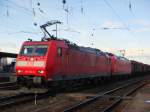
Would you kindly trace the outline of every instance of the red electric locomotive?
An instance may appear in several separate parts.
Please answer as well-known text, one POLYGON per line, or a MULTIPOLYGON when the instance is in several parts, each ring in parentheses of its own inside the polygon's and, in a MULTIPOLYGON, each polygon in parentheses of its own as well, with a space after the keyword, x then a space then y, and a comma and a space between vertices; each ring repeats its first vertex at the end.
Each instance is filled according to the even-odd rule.
POLYGON ((114 75, 127 75, 131 74, 131 61, 123 57, 119 57, 113 54, 110 55, 111 63, 111 74, 114 75))
MULTIPOLYGON (((17 58, 16 69, 16 74, 18 82, 22 82, 28 84, 32 83, 37 84, 39 84, 47 82, 52 82, 71 80, 94 78, 105 76, 110 76, 111 74, 111 62, 108 55, 100 50, 87 47, 80 47, 74 44, 71 44, 69 41, 57 39, 50 35, 47 31, 45 27, 49 25, 52 25, 52 23, 48 23, 41 26, 49 35, 52 38, 42 39, 42 41, 28 41, 24 42, 17 58)), ((53 23, 57 23, 59 22, 55 22, 53 23)))
POLYGON ((116 77, 121 76, 122 77, 126 76, 131 75, 132 69, 131 65, 131 61, 123 57, 120 57, 115 55, 111 53, 107 53, 109 56, 111 63, 111 73, 112 77, 116 77))
POLYGON ((28 83, 30 82, 37 83, 41 83, 44 81, 49 81, 68 80, 72 80, 82 78, 96 77, 105 76, 109 76, 110 74, 111 64, 109 58, 106 54, 99 50, 90 48, 80 47, 79 47, 75 45, 69 44, 64 40, 52 40, 48 41, 41 41, 37 42, 29 41, 24 42, 24 43, 21 49, 20 53, 17 58, 16 71, 18 80, 22 82, 25 81, 28 83))
POLYGON ((93 79, 93 80, 97 79, 100 80, 102 76, 103 77, 108 77, 112 76, 125 75, 131 74, 131 62, 125 58, 121 57, 118 57, 113 54, 109 53, 105 53, 97 49, 86 47, 80 47, 74 44, 71 44, 69 41, 65 40, 61 40, 56 38, 49 34, 49 33, 46 29, 47 26, 60 23, 61 22, 55 21, 53 22, 48 22, 48 23, 41 26, 41 28, 51 37, 49 38, 44 38, 40 41, 28 41, 24 42, 21 49, 16 61, 16 73, 17 81, 28 85, 35 84, 45 85, 49 81, 51 85, 52 84, 51 82, 69 81, 80 80, 93 79))

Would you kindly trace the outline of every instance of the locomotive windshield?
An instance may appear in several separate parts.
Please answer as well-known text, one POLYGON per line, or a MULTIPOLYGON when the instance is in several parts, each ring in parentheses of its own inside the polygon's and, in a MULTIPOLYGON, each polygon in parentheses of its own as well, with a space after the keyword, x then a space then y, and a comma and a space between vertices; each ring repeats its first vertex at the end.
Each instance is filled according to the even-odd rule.
POLYGON ((46 55, 48 46, 46 45, 28 45, 30 46, 25 45, 25 47, 24 45, 20 53, 22 55, 29 55, 32 56, 30 55, 35 56, 45 56, 46 55))

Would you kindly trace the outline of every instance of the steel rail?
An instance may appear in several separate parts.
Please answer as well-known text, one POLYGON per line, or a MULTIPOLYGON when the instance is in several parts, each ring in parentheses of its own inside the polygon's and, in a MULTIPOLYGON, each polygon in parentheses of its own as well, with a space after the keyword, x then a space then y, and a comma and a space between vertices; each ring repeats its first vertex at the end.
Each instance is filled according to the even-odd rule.
POLYGON ((46 93, 33 94, 35 93, 29 93, 16 95, 7 97, 4 97, 0 98, 0 109, 7 108, 5 107, 12 106, 18 104, 24 103, 30 101, 34 101, 35 99, 35 94, 36 96, 36 100, 38 100, 42 98, 50 96, 50 93, 48 92, 44 92, 46 93))
POLYGON ((127 96, 128 96, 133 93, 137 90, 145 85, 147 83, 142 83, 144 84, 141 84, 135 88, 131 90, 124 95, 123 96, 123 97, 119 97, 119 99, 117 99, 110 105, 105 109, 101 112, 108 112, 112 111, 113 107, 114 108, 125 99, 123 98, 127 96))
MULTIPOLYGON (((137 80, 139 81, 133 81, 135 82, 128 83, 122 86, 116 88, 108 91, 104 93, 98 93, 98 95, 96 95, 96 96, 86 100, 82 102, 72 106, 64 110, 63 112, 72 112, 83 107, 84 106, 85 106, 97 100, 98 99, 102 98, 106 95, 111 93, 115 93, 114 92, 127 87, 131 85, 135 84, 141 81, 142 80, 137 80)), ((119 97, 118 101, 115 102, 119 102, 119 98, 120 99, 119 97)))
POLYGON ((14 89, 15 87, 15 90, 18 86, 17 87, 16 83, 10 82, 2 82, 4 83, 0 83, 0 90, 3 89, 14 89))

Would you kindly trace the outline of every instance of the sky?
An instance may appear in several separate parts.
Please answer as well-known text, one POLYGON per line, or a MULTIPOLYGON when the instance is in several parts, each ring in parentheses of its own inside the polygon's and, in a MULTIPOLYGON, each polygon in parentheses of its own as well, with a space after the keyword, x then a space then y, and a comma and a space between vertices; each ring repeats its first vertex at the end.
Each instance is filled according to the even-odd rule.
MULTIPOLYGON (((125 51, 125 57, 145 63, 150 64, 150 28, 150 12, 149 14, 150 6, 150 0, 64 0, 67 2, 63 5, 62 0, 0 0, 0 51, 7 52, 18 53, 21 46, 23 42, 30 38, 34 40, 41 40, 43 34, 39 26, 51 20, 58 20, 62 22, 62 24, 58 26, 58 38, 64 38, 69 40, 77 44, 77 45, 91 47, 121 55, 120 50, 125 51)), ((52 30, 56 27, 52 27, 48 29, 50 33, 55 34, 52 30)))

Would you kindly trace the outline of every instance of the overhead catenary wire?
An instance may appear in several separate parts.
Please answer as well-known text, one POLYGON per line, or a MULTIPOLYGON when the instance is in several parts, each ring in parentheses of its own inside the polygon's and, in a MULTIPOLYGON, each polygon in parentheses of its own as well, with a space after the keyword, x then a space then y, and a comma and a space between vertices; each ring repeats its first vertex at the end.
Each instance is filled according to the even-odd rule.
POLYGON ((124 24, 124 22, 121 17, 120 17, 116 11, 107 0, 104 0, 104 1, 109 8, 110 6, 110 8, 115 15, 125 27, 129 30, 130 30, 126 24, 125 22, 124 24))
MULTIPOLYGON (((48 15, 47 14, 44 10, 43 11, 40 7, 40 3, 38 2, 37 4, 39 8, 38 7, 39 12, 36 12, 34 7, 32 5, 32 1, 30 2, 31 8, 32 9, 27 8, 23 6, 21 6, 18 4, 17 4, 14 2, 10 0, 6 0, 6 3, 7 1, 10 5, 15 6, 11 9, 15 10, 14 9, 18 10, 15 8, 18 8, 22 10, 23 11, 25 12, 23 14, 32 15, 36 16, 34 15, 41 15, 41 13, 47 15, 45 16, 51 17, 48 15)), ((43 15, 42 14, 42 16, 43 16, 43 15)))
MULTIPOLYGON (((109 7, 108 5, 114 14, 116 15, 117 18, 119 19, 120 21, 125 27, 124 28, 125 28, 125 30, 129 31, 132 36, 133 37, 135 38, 136 37, 135 32, 131 30, 130 28, 127 26, 127 24, 123 21, 119 14, 116 11, 107 0, 104 0, 105 3, 106 3, 106 5, 109 7)), ((132 7, 134 7, 132 6, 131 0, 129 0, 129 5, 128 6, 130 11, 132 12, 132 7)), ((137 43, 140 45, 140 41, 138 41, 136 38, 137 43)), ((108 28, 108 29, 112 29, 112 28, 108 28)), ((114 29, 114 28, 113 28, 114 29)), ((115 28, 116 29, 116 28, 115 28)))
POLYGON ((9 32, 6 34, 10 35, 23 33, 28 34, 38 35, 43 33, 41 32, 36 32, 24 31, 20 31, 16 32, 9 32))
MULTIPOLYGON (((31 10, 23 6, 21 6, 10 0, 5 0, 12 4, 16 6, 21 9, 26 11, 29 12, 35 16, 36 16, 36 14, 35 9, 32 10, 31 8, 31 10)), ((126 25, 126 23, 125 24, 123 20, 122 22, 122 19, 117 13, 114 8, 113 8, 109 2, 106 1, 108 0, 104 0, 108 6, 112 9, 115 14, 123 24, 123 25, 127 27, 125 28, 130 31, 131 32, 132 32, 130 28, 126 25)), ((67 13, 66 17, 67 15, 67 24, 69 24, 69 11, 70 11, 67 5, 67 9, 66 7, 65 12, 67 13)), ((81 4, 81 14, 83 10, 83 0, 80 0, 81 4)), ((40 6, 41 5, 38 1, 37 5, 40 6)), ((43 11, 44 10, 39 11, 42 13, 43 11)), ((66 0, 64 0, 65 2, 66 5, 66 0)), ((115 29, 115 28, 114 27, 114 29, 115 29)))
MULTIPOLYGON (((11 10, 16 10, 17 12, 19 8, 20 12, 23 12, 20 14, 25 14, 29 16, 29 18, 32 14, 34 18, 35 16, 40 15, 40 13, 44 10, 40 10, 40 12, 36 12, 34 7, 33 9, 32 6, 33 8, 32 3, 32 1, 29 2, 31 9, 25 7, 18 4, 13 1, 9 0, 7 0, 3 3, 6 3, 1 6, 4 7, 5 7, 6 11, 5 15, 7 15, 4 17, 8 17, 6 18, 11 20, 11 21, 15 20, 14 19, 13 13, 11 17, 10 16, 10 11, 14 12, 11 10)), ((9 28, 8 26, 9 30, 12 25, 13 24, 13 27, 16 26, 17 26, 16 28, 19 26, 16 24, 14 23, 16 22, 11 22, 13 23, 12 24, 11 24, 7 23, 9 24, 9 28)), ((13 28, 12 28, 13 31, 14 28, 13 28)), ((7 35, 7 32, 6 33, 7 35)))
MULTIPOLYGON (((9 28, 10 30, 10 27, 13 27, 12 30, 14 30, 14 25, 15 26, 17 26, 16 29, 19 25, 14 23, 17 23, 15 22, 14 21, 17 21, 15 20, 14 19, 13 10, 19 11, 18 10, 18 8, 22 10, 20 11, 24 12, 21 14, 26 14, 27 15, 31 14, 28 10, 27 12, 27 8, 21 6, 10 0, 5 0, 2 6, 1 4, 1 7, 4 7, 6 10, 6 17, 4 14, 4 18, 5 16, 8 20, 9 18, 11 22, 12 20, 13 22, 10 23, 12 24, 8 23, 9 25, 10 26, 6 28, 8 29, 9 28), (11 13, 12 11, 12 15, 11 13)), ((7 32, 6 33, 7 35, 7 32)))
MULTIPOLYGON (((40 13, 44 14, 42 13, 46 14, 45 11, 40 8, 41 4, 40 2, 37 2, 38 9, 36 9, 40 11, 38 13, 34 7, 33 8, 32 1, 29 2, 29 4, 31 8, 32 9, 27 8, 23 6, 21 6, 18 4, 10 0, 6 0, 7 5, 4 6, 3 4, 3 7, 6 7, 6 13, 7 18, 10 18, 10 17, 7 16, 9 13, 8 11, 10 10, 17 10, 18 12, 18 7, 22 13, 23 10, 23 13, 21 14, 34 15, 32 16, 37 18, 37 15, 38 17, 40 13), (7 9, 9 8, 5 6, 9 6, 8 5, 10 6, 9 10, 7 9)), ((8 32, 8 31, 4 33, 6 34, 15 34, 22 33, 26 33, 28 32, 18 31, 14 32, 10 33, 12 32, 8 33, 8 32)), ((69 10, 67 7, 66 12, 68 12, 67 15, 67 23, 68 21, 68 16, 69 10)), ((19 26, 16 24, 14 24, 16 22, 13 22, 14 25, 12 26, 14 27, 15 26, 19 26)), ((34 25, 36 26, 39 24, 36 22, 34 22, 34 25)), ((11 16, 11 18, 11 22, 13 18, 11 16)), ((15 28, 11 28, 13 29, 15 29, 15 28)), ((9 26, 11 25, 10 23, 9 26)), ((8 27, 9 28, 10 30, 10 27, 8 27)))
POLYGON ((84 12, 83 5, 83 0, 81 0, 81 14, 85 13, 84 12))
POLYGON ((105 4, 110 8, 115 15, 124 26, 126 29, 126 31, 127 29, 134 38, 135 36, 133 32, 122 19, 118 13, 116 11, 107 0, 104 0, 105 4))
POLYGON ((62 0, 63 5, 63 9, 65 9, 66 0, 62 0))
POLYGON ((65 11, 66 15, 66 22, 69 27, 69 11, 70 13, 68 3, 66 0, 62 0, 63 6, 63 10, 65 11))
POLYGON ((30 14, 28 13, 32 14, 32 10, 29 9, 23 6, 21 6, 10 0, 4 0, 10 4, 14 5, 14 6, 23 10, 27 12, 25 13, 27 13, 30 14))
POLYGON ((129 0, 129 10, 132 11, 132 5, 131 0, 129 0))
POLYGON ((6 14, 8 18, 10 15, 8 5, 6 6, 7 8, 6 14))

